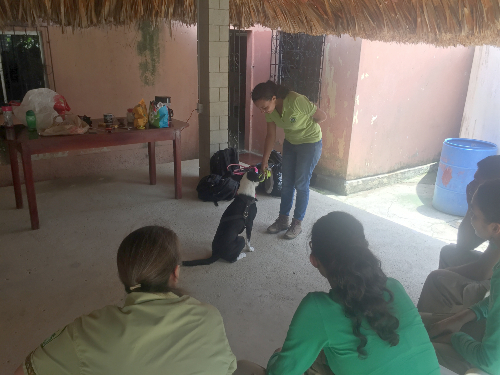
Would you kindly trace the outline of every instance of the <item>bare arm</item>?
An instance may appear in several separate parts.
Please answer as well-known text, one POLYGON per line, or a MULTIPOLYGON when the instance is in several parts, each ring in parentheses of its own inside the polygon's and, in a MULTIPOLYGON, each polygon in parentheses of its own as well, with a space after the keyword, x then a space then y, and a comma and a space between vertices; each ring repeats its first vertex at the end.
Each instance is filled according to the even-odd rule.
POLYGON ((24 365, 20 365, 16 370, 14 374, 15 375, 24 375, 23 366, 24 365))
POLYGON ((474 249, 486 240, 480 238, 476 235, 471 223, 472 210, 469 208, 458 229, 457 242, 457 246, 460 250, 464 250, 469 251, 474 249))
POLYGON ((266 170, 268 166, 268 162, 271 152, 273 149, 276 139, 276 124, 273 122, 267 122, 267 132, 266 136, 263 156, 262 163, 262 170, 266 170))
POLYGON ((327 117, 326 113, 322 110, 318 108, 312 117, 315 122, 319 124, 327 119, 327 117))
POLYGON ((490 242, 489 246, 477 261, 460 266, 448 268, 451 271, 459 274, 467 278, 478 281, 486 280, 491 278, 493 270, 493 266, 500 260, 500 249, 490 242))
POLYGON ((463 325, 469 322, 476 320, 476 314, 471 309, 466 309, 450 317, 436 323, 429 327, 428 332, 430 339, 434 342, 450 342, 450 338, 453 333, 460 331, 463 325), (440 336, 445 336, 441 339, 440 336))

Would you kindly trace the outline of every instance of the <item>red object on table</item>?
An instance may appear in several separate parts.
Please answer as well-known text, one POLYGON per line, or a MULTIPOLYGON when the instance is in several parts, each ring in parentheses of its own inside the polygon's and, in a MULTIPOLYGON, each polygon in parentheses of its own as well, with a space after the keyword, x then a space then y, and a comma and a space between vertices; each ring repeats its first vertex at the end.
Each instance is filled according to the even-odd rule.
MULTIPOLYGON (((6 142, 8 146, 16 203, 16 208, 23 208, 23 203, 20 176, 16 150, 20 152, 23 165, 26 189, 32 229, 39 229, 39 220, 31 159, 31 155, 47 153, 53 153, 76 150, 142 143, 148 143, 150 185, 156 185, 155 141, 173 140, 175 199, 182 199, 181 152, 181 131, 190 124, 174 119, 170 128, 157 128, 142 130, 131 129, 133 130, 117 129, 111 133, 104 132, 96 134, 90 134, 63 136, 40 137, 36 139, 30 139, 26 127, 16 134, 16 130, 12 128, 5 128, 6 142)), ((95 127, 101 120, 92 120, 95 127)))

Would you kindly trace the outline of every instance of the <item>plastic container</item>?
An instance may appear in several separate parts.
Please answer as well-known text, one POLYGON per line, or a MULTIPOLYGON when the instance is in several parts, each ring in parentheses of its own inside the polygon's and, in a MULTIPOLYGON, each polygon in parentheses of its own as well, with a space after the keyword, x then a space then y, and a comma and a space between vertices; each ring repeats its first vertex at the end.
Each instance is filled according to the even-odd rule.
POLYGON ((13 118, 12 107, 10 106, 2 106, 1 108, 3 113, 5 126, 10 127, 14 126, 13 125, 13 118))
POLYGON ((26 113, 26 119, 28 130, 31 132, 35 132, 37 131, 36 124, 36 117, 34 111, 30 110, 29 109, 26 113))
POLYGON ((128 110, 127 108, 126 122, 129 124, 134 123, 135 116, 134 115, 133 110, 134 109, 130 108, 128 110))
POLYGON ((449 138, 444 141, 437 175, 433 199, 432 203, 434 208, 440 211, 457 216, 465 216, 468 207, 466 196, 466 187, 472 181, 477 170, 477 163, 488 156, 497 154, 498 148, 496 144, 479 140, 463 138, 449 138))

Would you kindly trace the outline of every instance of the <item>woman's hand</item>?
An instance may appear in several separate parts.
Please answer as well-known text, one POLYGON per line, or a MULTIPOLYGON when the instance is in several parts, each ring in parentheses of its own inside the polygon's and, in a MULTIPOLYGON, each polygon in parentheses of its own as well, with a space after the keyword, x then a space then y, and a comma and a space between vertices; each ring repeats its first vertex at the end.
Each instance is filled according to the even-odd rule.
POLYGON ((470 309, 466 309, 450 317, 440 321, 434 324, 429 327, 428 332, 430 339, 434 342, 440 342, 442 341, 434 341, 439 339, 437 336, 446 335, 450 335, 456 332, 459 332, 463 325, 468 322, 475 320, 476 316, 474 312, 470 309))
POLYGON ((451 339, 452 333, 447 333, 449 334, 446 334, 438 336, 431 340, 434 343, 438 343, 451 344, 451 339))
POLYGON ((268 161, 263 159, 261 165, 261 171, 259 172, 263 172, 267 170, 268 168, 268 161))

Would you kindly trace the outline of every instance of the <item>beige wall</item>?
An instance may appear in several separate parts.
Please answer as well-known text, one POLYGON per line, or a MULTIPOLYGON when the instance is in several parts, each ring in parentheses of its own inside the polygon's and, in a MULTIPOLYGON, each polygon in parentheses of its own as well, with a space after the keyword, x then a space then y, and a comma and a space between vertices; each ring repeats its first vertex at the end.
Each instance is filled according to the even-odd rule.
POLYGON ((347 173, 347 180, 377 175, 425 164, 439 160, 442 144, 445 138, 458 136, 468 87, 474 49, 463 47, 440 48, 428 45, 409 45, 390 43, 374 42, 363 40, 361 51, 350 148, 347 173))
MULTIPOLYGON (((135 106, 143 97, 145 101, 153 100, 155 95, 167 95, 172 97, 172 106, 175 118, 185 122, 196 107, 198 96, 197 43, 196 28, 174 25, 171 38, 168 27, 164 26, 155 31, 148 27, 132 28, 95 28, 73 32, 67 29, 63 35, 61 28, 49 27, 50 42, 56 90, 66 98, 73 113, 101 118, 103 113, 110 112, 117 116, 125 116, 127 108, 135 106)), ((131 145, 87 151, 37 156, 33 157, 35 178, 39 180, 83 174, 118 168, 147 164, 147 145, 131 145)), ((182 151, 183 159, 190 159, 198 157, 198 121, 196 111, 189 121, 190 127, 182 133, 182 151)), ((162 142, 157 145, 157 163, 172 161, 172 149, 171 142, 162 142)), ((5 160, 0 163, 0 185, 11 184, 10 169, 5 160)), ((46 63, 50 64, 49 49, 45 47, 46 63)))
POLYGON ((323 152, 315 172, 325 175, 345 178, 347 170, 353 120, 353 110, 358 80, 358 74, 362 41, 359 39, 355 40, 349 36, 336 37, 332 36, 327 36, 325 41, 320 108, 327 113, 327 118, 321 125, 323 136, 323 152))
POLYGON ((463 116, 460 137, 467 138, 477 139, 495 143, 500 147, 500 48, 489 46, 475 47, 475 52, 470 79, 467 98, 463 116))

